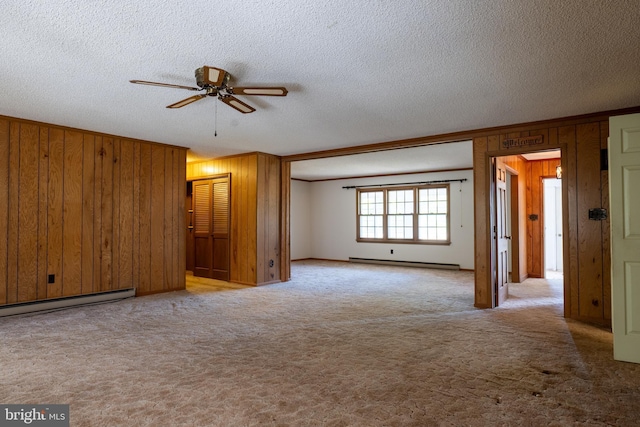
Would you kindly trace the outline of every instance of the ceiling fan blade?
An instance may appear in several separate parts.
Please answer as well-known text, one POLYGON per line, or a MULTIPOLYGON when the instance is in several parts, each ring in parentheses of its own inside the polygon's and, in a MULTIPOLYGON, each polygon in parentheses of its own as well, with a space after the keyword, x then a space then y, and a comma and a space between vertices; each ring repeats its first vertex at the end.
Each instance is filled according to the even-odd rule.
POLYGON ((139 80, 130 80, 131 83, 138 84, 157 86, 175 88, 190 90, 194 91, 198 91, 203 90, 200 88, 192 87, 188 86, 178 85, 162 83, 154 82, 139 80))
POLYGON ((232 96, 225 96, 219 97, 221 101, 242 113, 251 113, 255 111, 255 109, 247 104, 243 102, 232 96))
POLYGON ((195 95, 175 103, 168 106, 165 108, 180 108, 197 101, 207 96, 206 94, 202 94, 200 95, 195 95))
POLYGON ((272 96, 286 96, 288 92, 285 87, 233 87, 228 90, 235 95, 249 95, 272 96))

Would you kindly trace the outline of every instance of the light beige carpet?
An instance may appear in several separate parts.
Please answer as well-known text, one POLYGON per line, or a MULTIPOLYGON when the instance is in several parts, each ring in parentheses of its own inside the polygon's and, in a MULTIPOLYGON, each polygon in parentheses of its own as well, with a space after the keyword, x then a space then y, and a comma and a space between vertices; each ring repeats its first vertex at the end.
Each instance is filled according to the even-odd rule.
POLYGON ((511 287, 511 299, 495 311, 473 309, 473 274, 462 272, 310 261, 293 263, 293 281, 264 287, 214 292, 204 284, 183 291, 49 313, 0 319, 0 403, 69 403, 71 426, 501 426, 640 425, 640 365, 612 361, 612 335, 599 328, 563 319, 561 281, 532 280, 511 287))

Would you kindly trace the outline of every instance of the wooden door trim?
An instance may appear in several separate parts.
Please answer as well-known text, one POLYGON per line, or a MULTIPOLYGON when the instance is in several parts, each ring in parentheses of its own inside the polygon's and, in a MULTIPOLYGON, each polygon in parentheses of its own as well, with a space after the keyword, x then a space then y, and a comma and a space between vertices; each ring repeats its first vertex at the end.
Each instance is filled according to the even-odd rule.
MULTIPOLYGON (((561 167, 566 175, 568 163, 568 144, 546 145, 542 147, 528 147, 511 150, 484 151, 485 173, 485 186, 484 190, 487 201, 485 209, 486 226, 488 235, 485 244, 485 252, 487 269, 485 275, 486 288, 491 306, 476 306, 480 308, 495 308, 496 295, 493 280, 493 275, 497 266, 492 234, 492 211, 491 194, 493 187, 492 171, 493 167, 492 159, 512 155, 518 155, 544 151, 561 150, 561 167)), ((572 302, 571 297, 571 278, 569 274, 570 268, 569 249, 570 239, 566 238, 572 224, 578 220, 575 218, 571 218, 569 214, 569 202, 568 179, 562 179, 563 238, 563 264, 564 278, 563 282, 564 298, 564 317, 571 317, 572 302)))

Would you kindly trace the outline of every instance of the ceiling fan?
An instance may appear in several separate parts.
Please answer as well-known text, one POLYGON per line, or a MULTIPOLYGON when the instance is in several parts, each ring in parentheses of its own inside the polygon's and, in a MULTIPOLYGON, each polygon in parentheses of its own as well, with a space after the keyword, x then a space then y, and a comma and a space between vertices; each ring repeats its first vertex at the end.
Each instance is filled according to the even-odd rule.
POLYGON ((202 99, 208 96, 216 97, 223 102, 233 108, 242 113, 250 113, 256 111, 253 107, 236 98, 234 95, 286 96, 288 92, 285 87, 233 87, 228 85, 231 75, 226 71, 220 68, 204 66, 195 70, 196 83, 198 87, 187 86, 139 80, 130 80, 131 83, 183 89, 194 91, 205 91, 205 93, 192 96, 167 106, 166 108, 180 108, 202 99))

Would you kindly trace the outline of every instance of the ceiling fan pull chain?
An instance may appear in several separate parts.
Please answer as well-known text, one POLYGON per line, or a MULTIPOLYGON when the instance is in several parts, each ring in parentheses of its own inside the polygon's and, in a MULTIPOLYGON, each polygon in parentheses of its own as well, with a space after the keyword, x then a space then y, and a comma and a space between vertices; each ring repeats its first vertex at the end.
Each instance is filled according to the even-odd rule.
POLYGON ((215 114, 214 125, 214 137, 217 137, 217 109, 218 101, 219 100, 215 99, 215 111, 214 116, 215 114))

